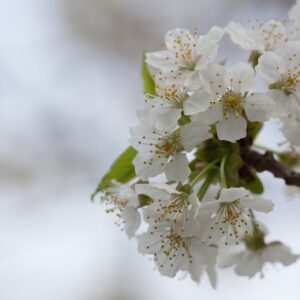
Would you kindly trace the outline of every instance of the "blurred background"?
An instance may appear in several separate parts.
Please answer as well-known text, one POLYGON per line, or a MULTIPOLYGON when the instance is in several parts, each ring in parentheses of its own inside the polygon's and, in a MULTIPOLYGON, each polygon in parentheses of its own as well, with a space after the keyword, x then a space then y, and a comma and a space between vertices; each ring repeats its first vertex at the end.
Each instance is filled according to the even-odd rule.
MULTIPOLYGON (((210 299, 214 300, 251 299, 299 299, 300 263, 278 270, 270 267, 262 281, 259 277, 250 280, 236 277, 231 270, 221 271, 218 289, 213 291, 205 277, 199 286, 187 278, 181 280, 164 278, 154 271, 152 262, 138 254, 135 241, 128 241, 127 237, 114 226, 112 216, 107 214, 98 201, 92 203, 89 198, 101 177, 114 159, 127 145, 129 127, 136 124, 135 109, 143 100, 140 73, 141 56, 144 50, 152 51, 160 48, 166 30, 176 27, 197 28, 200 33, 204 33, 213 25, 226 25, 231 19, 245 23, 249 19, 254 21, 257 17, 263 20, 274 17, 285 19, 287 12, 293 1, 287 0, 126 0, 1 0, 0 5, 0 236, 0 300, 103 300, 210 299)), ((265 195, 276 203, 276 210, 262 219, 271 230, 269 239, 279 239, 291 246, 296 253, 300 253, 299 224, 300 199, 298 190, 286 191, 281 180, 274 180, 270 174, 261 174, 267 186, 265 195), (292 194, 296 195, 293 201, 288 201, 292 194)), ((247 58, 248 53, 244 53, 230 43, 226 36, 222 44, 220 58, 228 57, 231 62, 247 58)), ((260 139, 261 144, 275 145, 282 140, 273 123, 269 123, 260 139)))

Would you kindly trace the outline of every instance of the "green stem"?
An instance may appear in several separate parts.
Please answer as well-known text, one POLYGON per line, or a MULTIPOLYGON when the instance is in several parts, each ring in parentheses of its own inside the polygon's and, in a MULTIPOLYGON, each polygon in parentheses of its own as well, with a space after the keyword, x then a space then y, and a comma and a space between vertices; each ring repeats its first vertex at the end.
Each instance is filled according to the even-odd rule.
POLYGON ((199 201, 203 201, 202 200, 206 193, 208 189, 212 183, 215 178, 217 174, 216 170, 210 170, 212 171, 208 173, 206 178, 198 192, 197 195, 199 199, 199 201))
POLYGON ((190 186, 193 187, 205 174, 217 164, 220 160, 221 159, 217 159, 208 164, 190 181, 190 186))
POLYGON ((253 230, 253 235, 255 236, 259 231, 256 224, 255 220, 255 216, 253 210, 251 209, 249 209, 249 213, 251 217, 252 226, 253 230))
POLYGON ((220 167, 220 176, 222 188, 227 188, 226 178, 225 173, 225 169, 226 163, 228 156, 228 154, 226 154, 222 159, 220 167))

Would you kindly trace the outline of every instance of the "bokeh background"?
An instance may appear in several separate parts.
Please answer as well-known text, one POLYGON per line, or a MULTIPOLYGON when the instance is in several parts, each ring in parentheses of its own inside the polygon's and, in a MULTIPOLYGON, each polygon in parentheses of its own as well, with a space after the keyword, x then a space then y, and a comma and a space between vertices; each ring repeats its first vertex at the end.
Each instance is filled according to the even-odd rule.
MULTIPOLYGON (((287 268, 269 268, 263 281, 258 276, 251 280, 236 277, 231 270, 220 271, 219 285, 216 291, 212 290, 206 277, 198 286, 188 278, 181 280, 165 278, 154 271, 152 262, 137 253, 135 240, 130 241, 113 224, 113 220, 98 201, 92 203, 89 198, 98 181, 116 156, 127 146, 128 128, 136 124, 135 108, 143 102, 140 72, 141 57, 144 50, 157 50, 162 43, 165 31, 174 27, 198 28, 199 32, 204 33, 213 25, 226 25, 231 19, 245 23, 249 19, 254 21, 257 17, 263 20, 273 17, 285 19, 288 10, 293 1, 287 0, 122 0, 1 0, 0 5, 0 232, 0 300, 103 300, 210 299, 214 300, 251 299, 281 299, 298 300, 300 296, 299 285, 300 263, 287 268)), ((267 186, 265 196, 271 198, 276 204, 275 212, 262 218, 271 230, 269 239, 279 239, 291 246, 296 253, 300 253, 299 222, 300 203, 299 190, 286 191, 282 181, 273 179, 270 174, 265 173, 261 175, 267 186), (293 200, 288 201, 292 192, 295 196, 293 200)), ((228 57, 231 63, 248 56, 225 38, 221 48, 221 58, 228 57)), ((276 124, 270 122, 260 139, 260 143, 274 146, 283 139, 276 131, 276 124)))

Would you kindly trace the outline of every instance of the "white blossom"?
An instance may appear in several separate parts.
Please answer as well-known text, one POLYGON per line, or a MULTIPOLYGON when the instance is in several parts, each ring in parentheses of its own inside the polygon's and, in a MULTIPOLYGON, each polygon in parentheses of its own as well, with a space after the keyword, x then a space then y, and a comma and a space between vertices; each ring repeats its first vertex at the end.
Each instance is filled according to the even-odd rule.
POLYGON ((168 31, 165 37, 165 50, 146 54, 146 61, 148 64, 165 72, 175 72, 182 77, 186 85, 196 88, 199 86, 198 70, 216 57, 218 48, 218 43, 223 36, 224 32, 222 28, 214 26, 208 33, 207 35, 199 36, 191 34, 188 30, 180 28, 168 31))
POLYGON ((246 50, 258 51, 259 53, 263 53, 267 51, 273 51, 279 48, 286 42, 287 36, 287 30, 281 22, 277 20, 272 19, 264 23, 258 21, 255 25, 248 29, 244 27, 240 24, 235 22, 231 22, 227 25, 226 29, 230 36, 233 42, 238 45, 242 48, 246 50))
POLYGON ((208 274, 212 285, 216 287, 216 273, 215 269, 217 252, 217 247, 204 245, 197 236, 183 236, 177 233, 173 228, 172 223, 165 221, 166 222, 161 222, 157 225, 150 225, 150 226, 147 232, 138 237, 138 248, 140 253, 153 255, 154 259, 160 273, 165 276, 174 277, 180 270, 190 273, 192 279, 199 282, 204 271, 208 274))
POLYGON ((300 42, 289 42, 276 53, 272 52, 266 53, 260 57, 259 62, 256 68, 258 74, 266 80, 271 89, 269 95, 272 97, 276 104, 275 116, 279 117, 283 122, 283 132, 293 145, 300 145, 300 138, 298 132, 300 125, 300 99, 299 101, 300 93, 300 42))
POLYGON ((189 194, 185 192, 179 191, 167 185, 160 184, 156 186, 148 184, 136 184, 136 190, 137 194, 142 194, 150 197, 153 201, 151 204, 143 208, 144 219, 148 224, 156 226, 162 222, 169 222, 172 226, 173 230, 183 236, 191 235, 198 230, 196 217, 200 203, 195 193, 189 194))
POLYGON ((241 239, 247 234, 251 234, 253 227, 255 223, 250 214, 248 209, 252 209, 261 212, 269 212, 273 209, 273 205, 272 201, 257 197, 252 197, 249 191, 241 187, 239 188, 234 188, 222 189, 218 198, 205 203, 200 207, 199 214, 203 213, 207 215, 208 211, 211 215, 209 224, 207 225, 209 229, 207 233, 207 242, 213 244, 218 243, 220 239, 225 239, 225 245, 233 243, 238 244, 241 239))
POLYGON ((199 114, 199 119, 210 124, 216 123, 217 134, 219 139, 233 142, 246 137, 247 122, 243 113, 245 112, 246 116, 249 121, 257 121, 262 122, 267 120, 271 117, 274 107, 274 102, 267 94, 259 93, 250 93, 254 80, 254 71, 248 64, 239 63, 235 67, 228 69, 224 66, 216 64, 209 64, 206 69, 201 71, 201 78, 203 85, 203 90, 200 97, 195 97, 185 104, 184 109, 186 114, 199 114))
POLYGON ((258 65, 256 67, 257 73, 267 82, 274 93, 271 94, 276 102, 276 106, 278 107, 277 113, 284 115, 289 106, 288 101, 289 95, 300 95, 300 42, 287 42, 281 49, 275 52, 269 52, 262 55, 259 59, 258 65))
POLYGON ((290 248, 283 244, 279 242, 275 242, 263 245, 258 249, 251 249, 247 248, 237 253, 232 254, 224 258, 219 266, 224 268, 234 266, 234 269, 237 275, 246 276, 250 278, 254 277, 259 272, 263 277, 263 270, 267 263, 274 264, 279 263, 285 266, 290 265, 298 260, 299 255, 292 254, 290 248))
POLYGON ((167 74, 167 73, 160 72, 152 76, 154 77, 155 83, 155 95, 147 95, 146 103, 150 109, 149 121, 152 126, 160 130, 172 128, 176 125, 181 116, 183 109, 184 103, 189 100, 199 96, 199 92, 195 90, 192 94, 184 84, 181 78, 171 73, 167 74))
POLYGON ((139 205, 138 197, 134 190, 130 185, 126 184, 122 184, 117 182, 113 182, 109 187, 105 189, 105 195, 101 198, 104 203, 110 207, 107 210, 108 213, 115 213, 118 219, 116 223, 118 226, 125 230, 129 238, 133 236, 140 225, 141 221, 141 216, 137 209, 139 205))
POLYGON ((188 137, 181 140, 180 135, 181 137, 180 131, 185 132, 188 124, 175 131, 163 131, 146 126, 141 124, 131 130, 132 138, 129 140, 138 152, 138 154, 134 160, 134 164, 137 175, 142 179, 146 180, 150 177, 153 177, 164 172, 168 180, 183 181, 189 176, 191 172, 188 165, 189 163, 185 152, 184 154, 185 144, 188 152, 191 148, 195 147, 205 140, 211 137, 211 134, 208 132, 210 128, 206 125, 203 122, 199 127, 194 129, 188 137))

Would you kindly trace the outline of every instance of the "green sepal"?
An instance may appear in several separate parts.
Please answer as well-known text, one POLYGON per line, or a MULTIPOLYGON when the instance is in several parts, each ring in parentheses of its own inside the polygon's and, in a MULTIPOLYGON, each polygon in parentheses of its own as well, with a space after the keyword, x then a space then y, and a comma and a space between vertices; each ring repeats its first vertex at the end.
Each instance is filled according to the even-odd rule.
POLYGON ((283 163, 289 167, 293 167, 299 163, 300 161, 300 155, 299 153, 290 151, 291 152, 283 152, 279 154, 278 153, 278 157, 282 163, 283 163))
POLYGON ((262 128, 262 123, 258 122, 248 122, 247 129, 247 136, 250 136, 252 140, 252 142, 254 141, 261 130, 262 128))
POLYGON ((193 192, 193 190, 190 184, 184 184, 186 185, 182 185, 179 189, 179 191, 185 193, 189 195, 193 192))
POLYGON ((248 57, 248 62, 251 63, 253 68, 255 68, 257 66, 259 59, 261 55, 261 53, 259 51, 255 50, 251 52, 249 58, 248 57))
POLYGON ((247 248, 253 251, 256 251, 262 249, 266 247, 266 244, 264 239, 265 235, 262 231, 258 230, 252 235, 246 235, 243 240, 247 248))
POLYGON ((155 90, 155 83, 152 76, 149 71, 148 66, 145 60, 146 60, 146 56, 144 52, 142 66, 142 75, 144 90, 145 93, 149 95, 155 95, 156 91, 155 90))
POLYGON ((252 192, 252 193, 257 194, 262 194, 264 191, 264 186, 260 179, 257 175, 256 171, 253 168, 247 167, 244 165, 240 170, 240 185, 252 192))
POLYGON ((151 204, 152 202, 153 204, 153 199, 148 196, 144 194, 139 194, 138 197, 140 205, 138 206, 141 207, 146 206, 151 204))
POLYGON ((178 119, 178 124, 179 126, 183 126, 191 122, 191 120, 190 116, 188 116, 182 113, 182 114, 179 120, 178 119))
POLYGON ((132 162, 135 157, 137 153, 137 151, 132 147, 128 147, 117 159, 112 165, 110 169, 103 178, 102 178, 95 191, 91 196, 92 201, 93 200, 95 196, 109 186, 112 181, 115 180, 122 183, 126 183, 132 179, 136 176, 134 166, 132 162))

